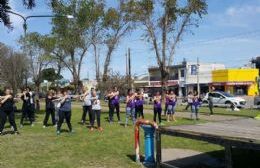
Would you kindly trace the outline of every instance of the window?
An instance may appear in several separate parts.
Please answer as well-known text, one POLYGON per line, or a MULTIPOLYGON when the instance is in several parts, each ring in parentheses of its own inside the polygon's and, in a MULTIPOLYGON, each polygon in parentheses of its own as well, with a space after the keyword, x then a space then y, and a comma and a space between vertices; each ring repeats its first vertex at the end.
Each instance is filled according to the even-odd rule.
POLYGON ((185 74, 185 72, 183 68, 180 73, 181 73, 181 77, 184 78, 185 74))

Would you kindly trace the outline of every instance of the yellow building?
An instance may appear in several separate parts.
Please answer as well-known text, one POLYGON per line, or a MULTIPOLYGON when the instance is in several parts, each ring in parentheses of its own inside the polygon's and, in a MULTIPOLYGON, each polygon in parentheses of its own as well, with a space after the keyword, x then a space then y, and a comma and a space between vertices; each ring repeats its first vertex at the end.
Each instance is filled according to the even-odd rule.
POLYGON ((259 71, 258 69, 226 69, 222 70, 216 70, 212 71, 212 82, 211 86, 215 86, 216 90, 221 90, 236 95, 244 95, 253 96, 258 94, 258 89, 257 82, 259 71))

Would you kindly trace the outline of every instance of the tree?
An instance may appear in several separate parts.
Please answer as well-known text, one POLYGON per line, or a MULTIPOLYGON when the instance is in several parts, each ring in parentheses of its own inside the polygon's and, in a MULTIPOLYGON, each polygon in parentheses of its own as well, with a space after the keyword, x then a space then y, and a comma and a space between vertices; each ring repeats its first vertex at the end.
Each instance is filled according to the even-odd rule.
POLYGON ((108 72, 113 52, 119 44, 120 40, 133 30, 134 26, 133 21, 133 19, 128 11, 129 10, 129 6, 127 4, 124 0, 120 0, 119 2, 119 6, 116 8, 111 7, 106 10, 104 19, 105 37, 105 42, 107 49, 104 64, 103 76, 102 78, 103 82, 106 82, 108 78, 108 72))
POLYGON ((53 35, 57 40, 56 46, 59 50, 65 54, 64 60, 63 58, 62 61, 66 67, 71 73, 73 78, 73 82, 77 91, 79 91, 80 81, 80 76, 83 60, 86 56, 89 48, 91 44, 89 31, 92 23, 92 10, 96 5, 95 1, 91 0, 70 0, 66 2, 60 1, 56 1, 52 3, 53 13, 58 15, 62 15, 73 14, 74 18, 73 20, 69 20, 64 18, 60 18, 58 17, 53 19, 53 35))
POLYGON ((45 68, 47 69, 43 69, 41 73, 42 75, 42 79, 45 80, 52 82, 56 82, 54 81, 59 80, 63 78, 62 76, 56 73, 54 68, 45 68))
POLYGON ((162 90, 165 90, 166 84, 169 77, 169 66, 172 65, 174 59, 176 48, 182 39, 185 33, 192 27, 197 27, 199 22, 203 15, 207 14, 207 5, 205 0, 185 0, 187 1, 173 0, 158 1, 148 0, 131 0, 128 4, 131 4, 132 9, 130 12, 134 13, 135 17, 138 21, 145 29, 144 36, 151 45, 155 53, 157 63, 160 69, 161 74, 161 78, 162 90))
POLYGON ((21 37, 20 42, 22 46, 23 49, 28 57, 28 60, 29 70, 36 88, 36 92, 38 93, 40 89, 40 85, 42 82, 43 81, 41 72, 42 72, 43 69, 46 68, 51 61, 49 56, 44 49, 45 44, 44 37, 38 33, 34 33, 36 32, 28 34, 24 37, 21 37))
POLYGON ((26 73, 28 70, 28 60, 26 56, 20 53, 15 52, 10 48, 9 48, 4 45, 0 45, 0 81, 1 81, 12 88, 15 94, 16 92, 17 94, 17 90, 23 86, 24 82, 24 77, 26 73))
MULTIPOLYGON (((12 28, 11 23, 8 11, 12 10, 11 9, 10 5, 9 4, 9 0, 0 0, 0 22, 4 22, 2 23, 9 28, 12 28)), ((25 6, 29 9, 32 9, 35 5, 35 0, 22 0, 24 5, 25 6)))

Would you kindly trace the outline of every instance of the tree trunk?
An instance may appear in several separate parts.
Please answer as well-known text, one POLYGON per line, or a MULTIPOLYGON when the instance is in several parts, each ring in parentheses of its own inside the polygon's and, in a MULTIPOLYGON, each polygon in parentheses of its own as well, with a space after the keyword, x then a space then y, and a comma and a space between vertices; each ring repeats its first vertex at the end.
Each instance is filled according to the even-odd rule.
POLYGON ((165 100, 165 93, 167 89, 167 82, 169 78, 169 74, 166 69, 165 65, 161 65, 163 66, 160 66, 161 80, 161 90, 163 103, 165 100))
POLYGON ((104 65, 104 70, 103 74, 102 81, 105 82, 108 80, 108 69, 110 64, 112 52, 113 51, 113 47, 110 47, 108 51, 104 65))
POLYGON ((94 49, 95 63, 96 77, 97 82, 98 84, 100 80, 100 76, 99 61, 99 52, 98 54, 96 45, 93 45, 94 49))

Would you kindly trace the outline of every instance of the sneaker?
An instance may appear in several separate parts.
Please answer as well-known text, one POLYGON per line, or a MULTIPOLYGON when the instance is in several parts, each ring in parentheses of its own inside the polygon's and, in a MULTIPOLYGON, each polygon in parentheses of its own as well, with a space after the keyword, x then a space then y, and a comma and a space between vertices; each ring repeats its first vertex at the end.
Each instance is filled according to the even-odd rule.
POLYGON ((61 132, 60 131, 56 131, 56 134, 59 135, 60 135, 61 132))
POLYGON ((57 124, 56 124, 54 125, 52 126, 56 128, 57 128, 57 124))
POLYGON ((43 125, 43 128, 46 128, 48 126, 43 125))
POLYGON ((12 125, 10 129, 12 130, 10 131, 14 131, 14 127, 12 125))
POLYGON ((94 129, 92 126, 90 129, 91 132, 95 130, 94 129))
POLYGON ((20 128, 23 128, 23 125, 21 123, 20 128))
POLYGON ((124 128, 125 126, 125 129, 128 125, 129 124, 125 124, 124 128))
POLYGON ((34 123, 33 124, 32 122, 31 127, 34 127, 34 123))

